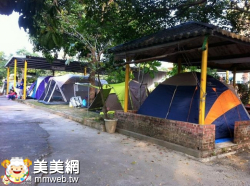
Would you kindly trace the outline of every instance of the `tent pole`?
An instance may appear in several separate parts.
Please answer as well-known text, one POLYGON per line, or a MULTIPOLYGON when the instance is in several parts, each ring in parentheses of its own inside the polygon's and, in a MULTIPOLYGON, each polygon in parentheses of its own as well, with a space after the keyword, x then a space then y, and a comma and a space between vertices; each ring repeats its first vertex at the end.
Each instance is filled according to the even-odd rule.
POLYGON ((200 88, 200 97, 199 114, 199 123, 200 125, 204 125, 205 116, 205 112, 206 94, 206 87, 207 71, 207 67, 208 49, 208 45, 207 36, 206 39, 205 38, 204 43, 206 47, 204 51, 202 53, 202 60, 201 71, 200 88))
POLYGON ((26 86, 27 82, 26 84, 27 80, 27 62, 25 59, 24 66, 24 79, 23 92, 23 100, 26 100, 26 86))
POLYGON ((233 73, 233 85, 235 89, 236 86, 236 68, 234 68, 233 73))
POLYGON ((6 89, 7 87, 6 92, 6 96, 9 92, 9 80, 10 72, 10 68, 8 66, 7 71, 7 85, 6 89))
POLYGON ((76 97, 76 87, 75 89, 76 84, 74 84, 74 97, 76 97))
POLYGON ((51 87, 51 81, 53 80, 51 80, 48 87, 47 91, 44 97, 43 101, 45 101, 45 99, 49 91, 50 85, 51 87))
POLYGON ((57 84, 56 83, 51 94, 47 102, 50 102, 50 100, 55 90, 57 84))
MULTIPOLYGON (((128 90, 129 76, 129 67, 130 69, 129 64, 126 64, 126 68, 125 79, 125 91, 124 106, 124 112, 127 112, 128 110, 128 94, 129 88, 128 90)), ((128 62, 128 58, 127 57, 126 62, 128 62)))
POLYGON ((16 88, 16 84, 17 84, 16 80, 17 72, 17 59, 15 59, 14 64, 14 87, 13 88, 15 92, 16 90, 15 91, 16 88))
POLYGON ((180 74, 182 69, 182 68, 181 64, 182 60, 181 58, 178 58, 178 74, 180 74))
POLYGON ((226 74, 226 84, 229 84, 229 71, 227 69, 226 74))
MULTIPOLYGON (((59 86, 58 85, 59 90, 61 93, 65 102, 67 102, 67 100, 64 94, 59 86)), ((76 97, 76 96, 75 95, 75 97, 76 97)))

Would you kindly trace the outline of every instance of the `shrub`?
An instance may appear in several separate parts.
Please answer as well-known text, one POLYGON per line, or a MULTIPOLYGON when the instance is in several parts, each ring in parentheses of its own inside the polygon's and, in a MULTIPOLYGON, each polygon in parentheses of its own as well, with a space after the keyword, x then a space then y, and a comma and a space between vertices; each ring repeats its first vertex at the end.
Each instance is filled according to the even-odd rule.
POLYGON ((245 105, 249 103, 249 96, 250 90, 249 92, 248 84, 237 84, 238 88, 238 92, 237 90, 238 95, 240 98, 243 104, 245 105))
MULTIPOLYGON (((115 111, 108 111, 107 114, 109 119, 113 119, 115 114, 115 111)), ((100 117, 104 119, 104 113, 102 112, 100 112, 100 117)))

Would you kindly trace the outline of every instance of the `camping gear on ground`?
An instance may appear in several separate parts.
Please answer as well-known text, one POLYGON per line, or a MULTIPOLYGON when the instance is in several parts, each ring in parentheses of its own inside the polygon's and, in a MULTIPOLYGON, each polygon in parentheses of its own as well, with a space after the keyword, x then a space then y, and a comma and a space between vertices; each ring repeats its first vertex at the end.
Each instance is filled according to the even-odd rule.
MULTIPOLYGON (((137 113, 140 114, 173 120, 184 121, 194 123, 198 123, 199 117, 199 113, 200 91, 202 91, 199 86, 200 78, 200 73, 191 72, 189 73, 182 73, 172 77, 159 84, 146 100, 140 108, 137 113)), ((234 134, 234 127, 235 121, 239 121, 250 120, 249 116, 240 100, 234 90, 230 89, 228 85, 226 85, 209 75, 207 77, 206 96, 205 119, 205 124, 212 124, 216 125, 216 139, 225 138, 232 138, 234 134)))
POLYGON ((74 107, 82 107, 82 100, 80 96, 76 96, 78 97, 72 97, 70 100, 70 104, 74 107))
POLYGON ((39 99, 43 93, 44 92, 49 80, 52 76, 44 76, 42 77, 38 77, 36 81, 32 84, 27 92, 27 98, 39 99))
MULTIPOLYGON (((70 100, 70 98, 74 97, 79 96, 82 98, 87 97, 89 97, 88 87, 86 86, 78 86, 76 91, 75 83, 89 83, 89 79, 88 81, 89 76, 84 76, 68 74, 66 75, 55 77, 51 77, 45 90, 41 97, 39 98, 39 102, 41 102, 45 104, 68 104, 70 100)), ((96 78, 95 84, 98 85, 98 81, 96 78)), ((106 81, 102 81, 103 83, 107 83, 106 81)))
MULTIPOLYGON (((103 91, 104 98, 108 110, 123 110, 124 106, 125 88, 125 82, 122 83, 105 85, 103 91)), ((131 110, 138 110, 140 106, 144 101, 148 95, 148 91, 146 85, 142 85, 136 81, 132 80, 129 83, 129 98, 128 109, 131 110)), ((89 108, 89 110, 97 110, 102 108, 103 106, 101 96, 99 92, 98 94, 93 102, 89 108)))
MULTIPOLYGON (((79 89, 79 86, 83 86, 87 87, 88 94, 87 92, 88 97, 87 95, 85 98, 85 102, 84 99, 82 103, 83 105, 83 106, 88 108, 89 107, 90 99, 89 101, 89 96, 90 87, 92 87, 99 88, 95 86, 94 86, 89 83, 77 83, 79 82, 75 83, 74 88, 74 94, 76 97, 76 91, 80 90, 79 89)), ((100 80, 102 84, 107 84, 106 80, 100 80)))
POLYGON ((83 99, 82 104, 85 108, 87 106, 87 102, 86 99, 83 99))

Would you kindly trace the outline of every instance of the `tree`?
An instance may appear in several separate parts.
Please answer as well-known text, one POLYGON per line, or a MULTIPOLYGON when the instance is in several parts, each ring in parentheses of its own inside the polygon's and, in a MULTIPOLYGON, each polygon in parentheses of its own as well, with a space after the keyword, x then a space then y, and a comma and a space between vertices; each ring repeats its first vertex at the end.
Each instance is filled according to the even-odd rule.
MULTIPOLYGON (((134 32, 143 34, 146 30, 151 31, 153 26, 157 30, 178 24, 184 22, 192 20, 216 24, 225 28, 244 34, 249 34, 250 4, 249 0, 225 0, 221 1, 211 0, 188 0, 184 1, 180 0, 115 0, 78 0, 74 1, 56 0, 1 0, 0 5, 0 14, 9 15, 14 11, 21 13, 19 21, 20 27, 24 27, 25 29, 29 29, 29 33, 34 34, 37 32, 36 28, 41 22, 37 21, 37 19, 41 20, 42 12, 47 12, 52 18, 55 14, 57 7, 67 11, 71 4, 80 4, 85 7, 86 13, 88 16, 97 17, 101 14, 104 18, 107 14, 107 8, 113 3, 119 11, 120 15, 123 15, 122 19, 118 17, 119 21, 130 19, 129 25, 131 26, 133 32, 129 33, 133 38, 134 32)), ((117 32, 117 34, 121 39, 124 32, 117 32)), ((126 34, 125 41, 128 37, 126 34)), ((119 27, 121 25, 115 25, 119 27)))
MULTIPOLYGON (((167 27, 177 25, 177 24, 189 21, 198 21, 208 23, 212 23, 217 25, 225 29, 228 29, 235 32, 246 32, 247 29, 249 34, 250 5, 250 2, 247 0, 225 0, 221 1, 211 0, 185 0, 187 1, 179 0, 162 0, 158 1, 146 0, 138 0, 133 2, 136 4, 137 1, 137 8, 142 15, 148 14, 152 16, 150 17, 156 16, 161 23, 160 23, 163 27, 167 27)), ((156 24, 160 24, 157 21, 156 24)), ((143 19, 143 16, 140 17, 143 19)))
POLYGON ((6 79, 7 72, 5 67, 6 61, 7 63, 6 57, 4 53, 5 52, 0 51, 0 84, 2 84, 2 80, 3 78, 6 79))
POLYGON ((28 56, 39 57, 39 55, 38 54, 33 52, 29 52, 26 48, 20 48, 22 49, 18 49, 16 52, 17 55, 22 56, 28 56))
MULTIPOLYGON (((201 69, 199 67, 195 66, 183 66, 182 64, 181 68, 183 72, 201 72, 201 69)), ((177 74, 178 74, 178 64, 174 64, 174 65, 172 69, 172 70, 167 72, 167 75, 171 77, 177 74)), ((212 69, 208 67, 207 70, 207 74, 210 75, 219 80, 219 74, 218 76, 217 71, 216 69, 212 69)))
MULTIPOLYGON (((238 4, 227 1, 206 1, 202 0, 198 1, 168 1, 164 0, 160 1, 139 0, 135 1, 129 0, 124 1, 104 0, 97 0, 93 2, 92 0, 71 0, 67 1, 58 1, 57 7, 49 1, 45 1, 48 8, 43 11, 41 16, 36 17, 37 32, 32 36, 37 49, 41 49, 47 54, 53 51, 57 51, 62 47, 66 53, 72 56, 77 55, 79 59, 89 62, 93 64, 101 61, 101 56, 107 49, 113 45, 139 37, 156 31, 191 19, 194 20, 206 22, 217 20, 219 25, 232 25, 235 30, 238 25, 234 24, 232 17, 229 17, 233 14, 241 15, 249 12, 238 8, 238 4)), ((92 70, 89 77, 90 82, 94 84, 96 71, 92 70)), ((93 88, 90 89, 90 100, 93 100, 95 93, 93 88)))
MULTIPOLYGON (((19 1, 15 4, 5 4, 9 8, 22 13, 19 21, 19 25, 29 30, 30 37, 33 41, 36 50, 42 50, 47 58, 53 59, 51 52, 57 53, 62 47, 67 55, 73 56, 77 55, 80 60, 88 61, 93 64, 101 61, 101 56, 108 48, 117 44, 122 43, 153 32, 191 20, 199 21, 216 24, 230 30, 237 32, 247 29, 246 24, 249 17, 249 12, 250 2, 238 0, 237 1, 227 0, 222 1, 210 0, 188 0, 184 1, 180 0, 112 0, 52 0, 39 0, 35 1, 29 0, 19 1)), ((95 73, 93 69, 90 75, 90 82, 94 82, 95 73)), ((94 96, 94 90, 91 89, 91 100, 94 96)), ((2 9, 5 6, 0 6, 0 14, 2 9)))
MULTIPOLYGON (((134 21, 135 13, 133 10, 133 4, 125 1, 120 1, 117 3, 111 0, 107 1, 100 0, 93 3, 93 1, 82 1, 85 3, 78 3, 81 1, 75 0, 71 0, 60 5, 50 14, 44 10, 43 15, 38 17, 42 19, 37 19, 37 23, 39 21, 41 26, 37 27, 38 32, 32 38, 37 50, 38 49, 48 54, 53 51, 57 51, 62 47, 66 53, 72 56, 76 56, 81 60, 94 64, 101 62, 101 55, 109 48, 115 44, 129 38, 124 36, 129 32, 130 38, 135 38, 141 35, 143 30, 136 31, 138 23, 134 21), (125 7, 129 8, 125 11, 125 7)), ((89 80, 92 85, 95 81, 95 71, 93 68, 90 73, 89 80)), ((93 100, 95 95, 95 91, 92 87, 90 90, 90 100, 93 100)), ((150 29, 145 27, 144 34, 150 29)), ((48 8, 52 10, 54 8, 48 8)), ((150 28, 154 29, 156 28, 152 27, 150 28)))

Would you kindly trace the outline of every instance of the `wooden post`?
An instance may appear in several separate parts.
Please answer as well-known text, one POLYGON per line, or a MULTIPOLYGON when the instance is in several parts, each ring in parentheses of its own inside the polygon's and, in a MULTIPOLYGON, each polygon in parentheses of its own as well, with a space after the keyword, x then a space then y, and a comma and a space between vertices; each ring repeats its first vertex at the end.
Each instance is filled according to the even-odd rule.
POLYGON ((233 85, 235 89, 236 86, 236 68, 234 68, 233 73, 233 85))
POLYGON ((27 62, 25 59, 24 66, 24 79, 23 92, 23 100, 26 100, 26 88, 27 82, 26 84, 27 80, 27 62))
POLYGON ((182 60, 181 58, 178 58, 178 74, 180 74, 182 69, 182 68, 181 64, 182 60))
MULTIPOLYGON (((128 110, 128 105, 129 91, 129 68, 130 70, 129 64, 126 64, 125 80, 125 91, 124 106, 124 112, 127 112, 128 110)), ((129 59, 125 60, 128 61, 128 60, 129 59)))
POLYGON ((14 62, 14 82, 13 86, 14 85, 13 89, 15 90, 13 91, 16 91, 16 87, 17 81, 16 83, 17 69, 17 59, 15 59, 14 62))
POLYGON ((11 68, 7 67, 7 85, 6 89, 7 87, 6 92, 6 96, 9 92, 9 87, 10 89, 9 84, 9 79, 10 73, 10 69, 11 68))
POLYGON ((206 87, 207 71, 207 67, 208 49, 208 41, 206 41, 206 48, 202 53, 202 60, 201 71, 200 88, 200 97, 199 114, 199 123, 200 125, 204 125, 205 116, 205 112, 206 94, 206 87))
POLYGON ((227 69, 226 74, 226 84, 229 84, 229 71, 227 69))

